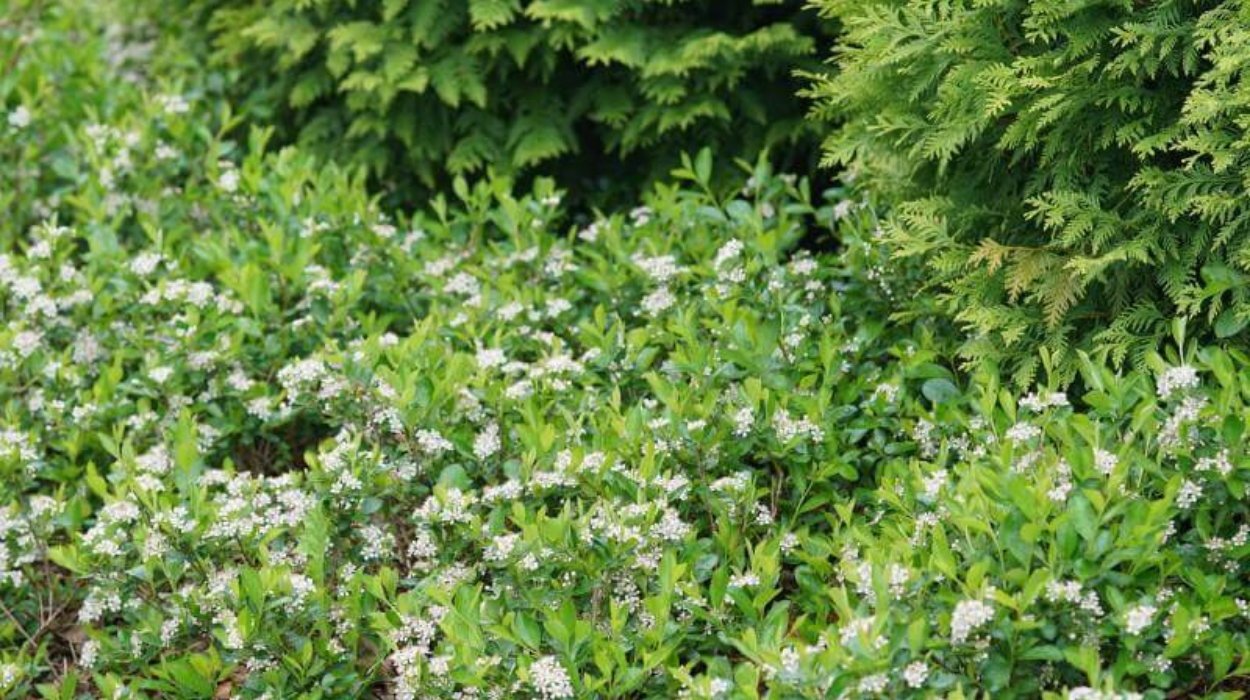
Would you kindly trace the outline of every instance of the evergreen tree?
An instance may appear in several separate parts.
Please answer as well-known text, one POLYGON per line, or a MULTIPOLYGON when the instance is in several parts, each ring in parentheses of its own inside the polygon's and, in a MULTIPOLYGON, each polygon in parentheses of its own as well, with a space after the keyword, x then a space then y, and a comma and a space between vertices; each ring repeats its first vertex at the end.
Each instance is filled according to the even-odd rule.
POLYGON ((1177 315, 1198 317, 1209 332, 1222 338, 1241 337, 1250 315, 1250 223, 1247 67, 1250 63, 1250 15, 1239 1, 1212 0, 818 0, 823 14, 841 21, 845 35, 828 74, 814 75, 809 91, 818 117, 838 122, 825 143, 826 163, 850 168, 892 205, 883 231, 898 255, 924 258, 946 307, 971 333, 963 352, 973 360, 1002 360, 1025 385, 1039 369, 1039 348, 1046 348, 1066 377, 1075 367, 1075 347, 1095 347, 1116 362, 1141 362, 1177 315))
POLYGON ((234 69, 234 94, 274 120, 288 136, 338 160, 361 163, 395 183, 446 184, 446 176, 493 170, 504 173, 547 172, 591 190, 606 184, 636 189, 679 164, 678 154, 713 144, 728 165, 737 154, 753 161, 760 149, 770 147, 790 169, 813 152, 815 130, 805 123, 794 69, 818 66, 819 17, 797 0, 442 0, 198 0, 181 16, 211 28, 215 60, 234 69))

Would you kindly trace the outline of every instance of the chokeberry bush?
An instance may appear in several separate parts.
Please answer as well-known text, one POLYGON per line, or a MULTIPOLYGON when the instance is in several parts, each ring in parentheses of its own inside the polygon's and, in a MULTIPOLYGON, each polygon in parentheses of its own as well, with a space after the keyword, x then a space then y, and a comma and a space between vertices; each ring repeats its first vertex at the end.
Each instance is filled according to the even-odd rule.
POLYGON ((1116 370, 1091 353, 1073 352, 1074 370, 1039 352, 1036 386, 1023 393, 991 364, 956 371, 957 338, 925 292, 926 270, 891 258, 889 226, 858 184, 815 193, 808 178, 775 172, 766 158, 738 163, 740 183, 722 188, 711 149, 697 150, 640 200, 595 213, 572 209, 554 180, 456 179, 417 210, 388 210, 361 171, 273 143, 194 72, 165 72, 152 26, 110 23, 109 3, 17 3, 0 24, 0 156, 15 165, 0 172, 0 691, 7 698, 564 700, 568 698, 1056 698, 1094 700, 1240 697, 1250 674, 1250 509, 1246 501, 1250 375, 1244 350, 1206 345, 1181 318, 1135 370, 1116 370))

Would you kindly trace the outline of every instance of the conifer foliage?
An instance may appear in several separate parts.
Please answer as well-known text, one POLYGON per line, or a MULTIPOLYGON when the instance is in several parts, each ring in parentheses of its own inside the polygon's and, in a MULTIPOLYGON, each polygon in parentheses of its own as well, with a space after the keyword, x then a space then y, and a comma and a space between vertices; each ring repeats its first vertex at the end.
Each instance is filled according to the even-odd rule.
POLYGON ((478 172, 487 167, 514 173, 563 157, 559 170, 566 181, 620 175, 620 158, 644 176, 669 171, 680 151, 720 142, 726 155, 755 154, 761 147, 793 145, 805 128, 801 105, 793 99, 795 66, 816 61, 818 18, 795 0, 735 0, 727 3, 696 0, 317 0, 206 0, 194 4, 190 15, 212 27, 216 59, 238 69, 237 95, 262 99, 303 143, 394 177, 413 175, 426 183, 444 181, 442 175, 478 172))
POLYGON ((846 33, 828 74, 816 76, 809 90, 818 116, 841 122, 826 140, 826 161, 853 169, 893 207, 883 231, 901 256, 920 256, 930 265, 951 314, 971 332, 964 352, 972 359, 1003 359, 1025 384, 1039 368, 1039 348, 1045 348, 1071 376, 1076 344, 1092 343, 1116 362, 1141 362, 1177 315, 1200 317, 1211 334, 1224 338, 1241 334, 1250 318, 1250 200, 1245 198, 1250 152, 1245 130, 1250 96, 1244 73, 1250 62, 1250 13, 1237 2, 1206 0, 996 0, 937 2, 921 0, 819 0, 822 13, 840 20, 846 33))

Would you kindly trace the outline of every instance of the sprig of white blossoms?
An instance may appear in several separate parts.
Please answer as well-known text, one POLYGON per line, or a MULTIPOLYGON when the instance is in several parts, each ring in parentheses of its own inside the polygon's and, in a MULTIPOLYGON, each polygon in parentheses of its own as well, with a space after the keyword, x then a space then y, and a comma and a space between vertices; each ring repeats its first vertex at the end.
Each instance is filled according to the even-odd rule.
POLYGON ((1025 443, 1041 435, 1041 428, 1026 421, 1022 421, 1015 424, 1007 430, 1006 437, 1013 442, 1017 444, 1025 443))
POLYGON ((993 619, 995 612, 993 606, 980 600, 965 600, 959 602, 952 614, 951 621, 951 644, 963 644, 974 631, 993 619))
POLYGON ((903 677, 908 687, 915 689, 922 687, 925 683, 929 674, 929 669, 926 663, 922 661, 915 661, 908 665, 903 672, 903 677))
POLYGON ((1187 365, 1168 368, 1160 377, 1157 383, 1157 393, 1160 398, 1167 399, 1176 393, 1196 389, 1200 383, 1200 379, 1195 368, 1187 365))
POLYGON ((540 658, 530 667, 530 683, 540 696, 546 700, 550 700, 554 698, 569 698, 574 696, 572 685, 567 672, 556 657, 548 655, 540 658))
POLYGON ((1065 696, 1065 700, 1141 700, 1142 695, 1134 692, 1105 691, 1086 687, 1077 687, 1069 690, 1065 696))
POLYGON ((475 437, 473 449, 475 456, 480 460, 484 460, 497 453, 501 447, 500 431, 498 425, 494 423, 490 423, 475 437))
POLYGON ((1125 619, 1125 628, 1128 633, 1132 635, 1138 635, 1152 624, 1154 618, 1157 613, 1157 608, 1152 604, 1144 603, 1131 608, 1127 611, 1125 619))
POLYGON ((1055 392, 1044 391, 1029 394, 1019 400, 1020 407, 1038 414, 1048 408, 1052 408, 1065 407, 1070 405, 1066 393, 1062 392, 1055 392))
POLYGON ((14 129, 23 129, 31 123, 32 117, 30 110, 24 105, 19 105, 8 113, 7 117, 7 121, 10 127, 14 129))
POLYGON ((1201 499, 1203 492, 1203 488, 1199 483, 1186 479, 1182 483, 1176 497, 1176 505, 1183 510, 1187 510, 1194 506, 1201 499))
POLYGON ((1105 476, 1110 476, 1118 464, 1118 457, 1112 452, 1099 448, 1095 448, 1094 453, 1094 461, 1096 470, 1105 476))

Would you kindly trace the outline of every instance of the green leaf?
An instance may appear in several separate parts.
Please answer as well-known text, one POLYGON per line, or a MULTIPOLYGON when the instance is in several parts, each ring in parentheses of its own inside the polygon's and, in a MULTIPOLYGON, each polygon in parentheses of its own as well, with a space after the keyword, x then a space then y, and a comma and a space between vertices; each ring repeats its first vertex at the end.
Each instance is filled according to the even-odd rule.
POLYGON ((924 382, 922 386, 922 392, 925 397, 935 404, 940 404, 947 403, 959 397, 960 393, 959 389, 953 382, 948 379, 942 378, 933 378, 924 382))
POLYGON ((1098 530, 1098 518, 1085 495, 1078 492, 1071 497, 1069 502, 1068 511, 1076 530, 1086 542, 1091 542, 1096 537, 1098 530))
POLYGON ((1227 308, 1220 314, 1215 323, 1215 328, 1216 336, 1220 338, 1228 338, 1236 335, 1244 329, 1250 318, 1237 313, 1233 308, 1227 308))
POLYGON ((305 518, 299 541, 299 551, 305 555, 307 562, 305 569, 306 573, 319 585, 324 584, 324 564, 329 544, 330 521, 324 509, 318 506, 310 510, 305 518))
POLYGON ((463 466, 459 464, 451 464, 444 468, 440 473, 438 479, 438 484, 446 488, 455 488, 463 491, 469 491, 472 487, 472 482, 467 472, 463 466))
POLYGON ((164 664, 160 668, 161 672, 175 681, 182 697, 202 698, 206 700, 212 697, 216 689, 215 679, 203 675, 193 664, 189 658, 181 658, 164 664))
POLYGON ((697 155, 694 164, 694 171, 697 178, 700 183, 706 184, 710 182, 712 170, 712 154, 710 148, 702 148, 697 155))
POLYGON ((534 617, 523 611, 514 615, 512 625, 512 631, 520 641, 532 650, 539 650, 542 646, 542 628, 534 617))

